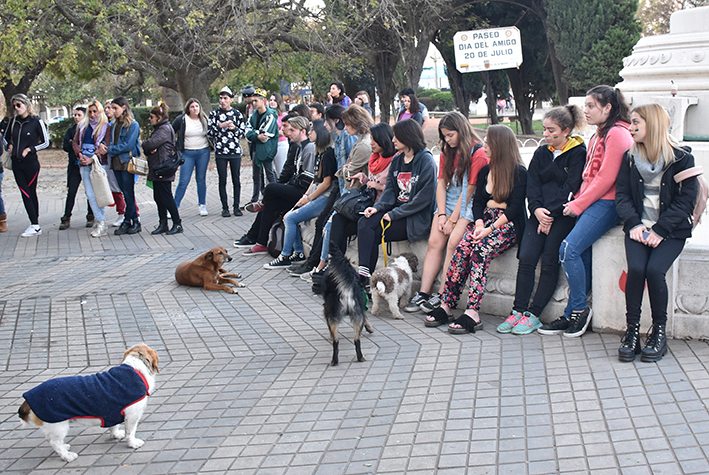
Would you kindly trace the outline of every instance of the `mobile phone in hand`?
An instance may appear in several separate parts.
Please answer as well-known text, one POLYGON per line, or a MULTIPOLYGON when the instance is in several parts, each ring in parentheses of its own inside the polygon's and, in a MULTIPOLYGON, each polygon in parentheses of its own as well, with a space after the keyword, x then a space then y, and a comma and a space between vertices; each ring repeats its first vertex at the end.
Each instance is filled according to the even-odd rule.
POLYGON ((646 230, 645 231, 644 230, 642 234, 643 236, 643 240, 647 240, 650 235, 650 232, 646 230))

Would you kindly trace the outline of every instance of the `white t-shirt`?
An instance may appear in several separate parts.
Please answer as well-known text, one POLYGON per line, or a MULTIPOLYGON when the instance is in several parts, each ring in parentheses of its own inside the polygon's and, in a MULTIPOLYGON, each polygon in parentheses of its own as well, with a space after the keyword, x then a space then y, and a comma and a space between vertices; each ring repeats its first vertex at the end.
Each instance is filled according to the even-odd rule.
POLYGON ((186 115, 184 116, 185 122, 185 127, 184 146, 185 150, 199 150, 208 147, 208 143, 205 130, 204 130, 202 122, 198 119, 193 119, 186 115))

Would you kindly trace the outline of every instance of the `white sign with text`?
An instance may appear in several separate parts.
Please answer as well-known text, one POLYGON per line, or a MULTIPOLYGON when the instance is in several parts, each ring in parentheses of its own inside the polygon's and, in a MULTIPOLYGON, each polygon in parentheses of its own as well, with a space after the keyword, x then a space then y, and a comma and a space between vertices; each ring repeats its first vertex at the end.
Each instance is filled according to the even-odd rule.
POLYGON ((513 68, 517 68, 523 61, 520 31, 516 26, 490 29, 457 32, 454 37, 456 68, 462 73, 513 68))

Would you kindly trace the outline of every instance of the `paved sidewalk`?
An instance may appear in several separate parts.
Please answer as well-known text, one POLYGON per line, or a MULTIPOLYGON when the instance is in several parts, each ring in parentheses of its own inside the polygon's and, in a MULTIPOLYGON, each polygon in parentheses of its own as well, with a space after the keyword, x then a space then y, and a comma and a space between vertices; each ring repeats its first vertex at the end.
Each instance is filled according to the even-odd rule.
POLYGON ((261 268, 267 257, 244 258, 230 244, 249 227, 254 216, 220 218, 215 169, 209 172, 208 218, 198 217, 193 184, 182 206, 185 234, 153 237, 149 232, 158 222, 150 191, 141 183, 137 187, 144 229, 141 234, 93 239, 82 225, 86 205, 81 188, 71 229, 58 231, 59 218, 63 211, 62 171, 43 169, 39 177, 42 237, 28 239, 18 236, 29 225, 10 171, 2 184, 11 231, 0 235, 0 368, 0 471, 4 474, 174 474, 178 473, 291 474, 550 474, 554 473, 631 474, 709 473, 709 413, 703 401, 709 397, 709 345, 699 341, 670 341, 670 353, 658 364, 617 361, 618 336, 588 333, 582 338, 500 335, 494 331, 501 318, 484 315, 485 330, 474 335, 453 336, 441 329, 424 328, 422 314, 409 315, 404 321, 373 317, 374 334, 361 339, 366 362, 355 362, 352 327, 343 324, 339 367, 329 367, 331 348, 320 301, 301 280, 261 268), (93 373, 119 363, 125 348, 143 340, 160 353, 161 372, 137 435, 147 443, 137 451, 109 439, 107 430, 73 428, 67 440, 80 457, 68 465, 53 453, 37 429, 21 428, 17 414, 23 392, 50 377, 93 373), (242 273, 247 287, 235 295, 178 286, 174 280, 174 267, 217 245, 225 246, 235 259, 225 268, 242 273))

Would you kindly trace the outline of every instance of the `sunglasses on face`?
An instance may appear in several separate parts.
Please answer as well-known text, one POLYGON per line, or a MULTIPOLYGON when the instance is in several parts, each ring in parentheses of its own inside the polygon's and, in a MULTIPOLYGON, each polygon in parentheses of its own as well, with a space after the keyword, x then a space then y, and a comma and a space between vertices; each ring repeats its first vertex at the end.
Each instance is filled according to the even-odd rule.
POLYGON ((24 105, 21 103, 15 103, 14 102, 13 107, 18 109, 24 105))

